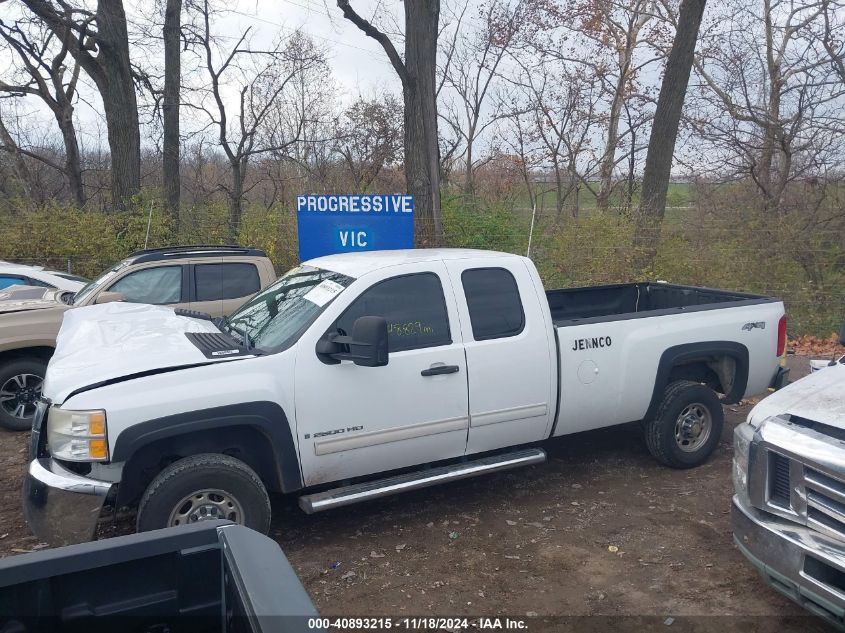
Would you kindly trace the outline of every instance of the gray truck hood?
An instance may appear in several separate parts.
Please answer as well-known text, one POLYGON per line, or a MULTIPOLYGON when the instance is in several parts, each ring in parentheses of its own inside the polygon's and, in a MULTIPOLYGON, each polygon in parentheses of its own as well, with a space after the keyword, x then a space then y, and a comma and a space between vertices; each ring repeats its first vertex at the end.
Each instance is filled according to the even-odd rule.
POLYGON ((810 420, 845 430, 845 364, 840 361, 836 365, 823 368, 787 386, 762 400, 749 414, 749 421, 760 421, 770 416, 787 414, 794 415, 810 420))
POLYGON ((57 338, 56 350, 49 363, 42 393, 54 403, 60 404, 76 391, 130 376, 218 362, 232 361, 232 358, 209 359, 184 335, 189 332, 220 333, 210 321, 177 316, 172 309, 166 307, 120 302, 76 308, 65 313, 57 338))

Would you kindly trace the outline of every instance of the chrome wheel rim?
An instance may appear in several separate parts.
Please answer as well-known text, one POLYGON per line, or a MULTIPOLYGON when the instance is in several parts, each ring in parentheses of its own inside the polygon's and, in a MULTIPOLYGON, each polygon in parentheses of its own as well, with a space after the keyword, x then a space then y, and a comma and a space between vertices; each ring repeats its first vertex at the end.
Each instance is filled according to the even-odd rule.
POLYGON ((169 527, 189 524, 209 520, 226 519, 243 525, 243 512, 240 504, 231 494, 219 489, 203 489, 192 493, 183 498, 174 508, 170 515, 168 522, 169 527))
POLYGON ((33 374, 26 373, 13 376, 0 386, 0 404, 5 412, 14 418, 24 420, 30 418, 34 415, 38 400, 41 396, 43 377, 33 374))
POLYGON ((693 403, 686 406, 677 417, 674 430, 676 443, 683 452, 695 452, 708 441, 712 428, 712 417, 708 408, 700 403, 693 403))

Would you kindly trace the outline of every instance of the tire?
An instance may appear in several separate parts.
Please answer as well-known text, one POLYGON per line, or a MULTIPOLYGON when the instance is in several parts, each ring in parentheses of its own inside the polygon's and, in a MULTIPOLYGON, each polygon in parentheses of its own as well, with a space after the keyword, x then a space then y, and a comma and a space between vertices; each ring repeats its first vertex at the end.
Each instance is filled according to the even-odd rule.
POLYGON ((721 403, 716 393, 705 385, 691 381, 681 380, 669 384, 666 389, 655 418, 645 422, 645 438, 649 451, 657 461, 666 466, 679 469, 692 468, 705 462, 719 443, 723 427, 724 417, 721 403))
POLYGON ((41 389, 46 371, 47 362, 37 358, 21 358, 0 365, 0 427, 13 431, 25 431, 31 428, 36 403, 41 394, 41 389))
POLYGON ((141 532, 215 518, 228 519, 265 534, 269 531, 271 512, 270 500, 264 485, 255 472, 243 462, 224 454, 200 454, 178 460, 159 473, 147 488, 139 504, 137 518, 137 531, 141 532))

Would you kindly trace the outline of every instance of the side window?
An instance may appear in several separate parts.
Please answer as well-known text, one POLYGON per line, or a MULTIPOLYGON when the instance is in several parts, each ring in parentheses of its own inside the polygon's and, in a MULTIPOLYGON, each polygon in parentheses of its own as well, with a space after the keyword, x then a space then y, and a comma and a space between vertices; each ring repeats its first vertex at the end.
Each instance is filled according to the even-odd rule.
POLYGON ((109 287, 107 291, 123 293, 126 302, 154 304, 163 304, 180 303, 182 294, 182 266, 166 266, 164 267, 149 268, 130 273, 109 287))
POLYGON ((13 285, 28 285, 23 277, 16 276, 10 275, 4 275, 0 274, 0 289, 3 289, 13 285))
POLYGON ((260 290, 260 281, 257 269, 254 264, 233 262, 229 263, 195 264, 195 291, 196 301, 209 301, 231 299, 249 296, 260 290))
POLYGON ((451 339, 447 311, 442 287, 439 277, 433 273, 421 273, 392 278, 375 284, 355 300, 337 320, 333 327, 351 336, 354 321, 361 316, 384 316, 388 325, 388 345, 390 353, 407 350, 451 344, 451 339))
POLYGON ((479 268, 465 270, 461 276, 470 316, 474 340, 482 340, 514 336, 520 333, 524 327, 524 313, 516 281, 510 272, 501 268, 479 268))

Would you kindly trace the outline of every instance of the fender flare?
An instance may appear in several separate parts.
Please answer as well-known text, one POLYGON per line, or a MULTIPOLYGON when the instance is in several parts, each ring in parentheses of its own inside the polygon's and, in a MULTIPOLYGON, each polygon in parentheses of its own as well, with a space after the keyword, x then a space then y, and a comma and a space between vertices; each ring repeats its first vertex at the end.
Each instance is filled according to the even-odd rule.
POLYGON ((735 360, 735 376, 731 392, 725 395, 723 402, 727 404, 737 403, 744 395, 747 385, 749 370, 749 354, 748 349, 745 345, 731 341, 710 341, 678 345, 668 348, 661 355, 659 362, 651 401, 643 419, 648 420, 654 417, 661 402, 665 390, 668 385, 670 373, 675 366, 683 364, 687 361, 699 359, 708 356, 727 356, 735 360))
POLYGON ((277 403, 266 401, 256 401, 197 410, 148 420, 126 428, 117 436, 111 462, 127 461, 142 447, 161 440, 191 433, 223 428, 246 426, 256 429, 264 435, 272 447, 276 463, 276 469, 282 491, 289 492, 301 489, 303 485, 298 456, 288 420, 282 408, 277 403))

